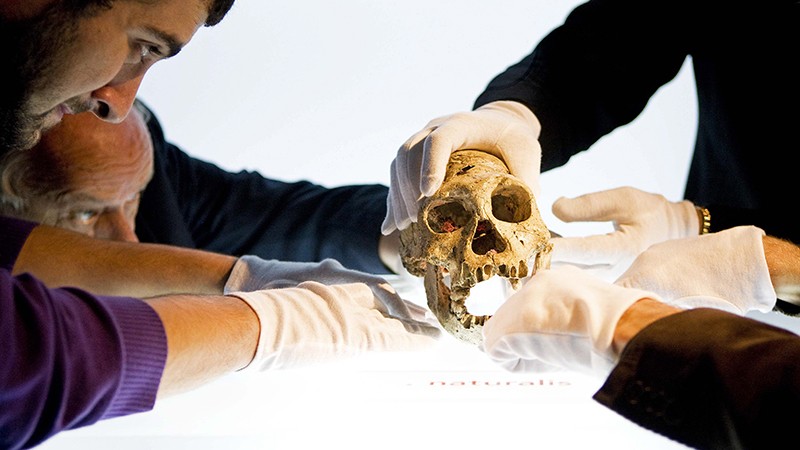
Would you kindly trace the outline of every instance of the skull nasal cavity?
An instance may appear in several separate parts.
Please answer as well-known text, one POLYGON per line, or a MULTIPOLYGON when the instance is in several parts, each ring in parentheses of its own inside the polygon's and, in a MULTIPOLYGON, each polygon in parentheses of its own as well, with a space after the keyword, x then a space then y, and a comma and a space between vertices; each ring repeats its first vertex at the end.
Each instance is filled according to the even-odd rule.
POLYGON ((478 223, 476 231, 472 241, 472 250, 475 254, 484 255, 491 253, 501 253, 505 250, 506 246, 504 242, 497 234, 492 226, 491 221, 483 220, 478 223))
POLYGON ((493 215, 499 220, 510 223, 519 223, 529 219, 532 213, 531 206, 531 198, 527 191, 519 186, 500 186, 494 191, 491 198, 493 215))
POLYGON ((470 216, 462 204, 455 202, 449 202, 437 206, 430 209, 427 215, 427 222, 429 227, 433 232, 440 233, 451 233, 464 227, 470 221, 470 216))

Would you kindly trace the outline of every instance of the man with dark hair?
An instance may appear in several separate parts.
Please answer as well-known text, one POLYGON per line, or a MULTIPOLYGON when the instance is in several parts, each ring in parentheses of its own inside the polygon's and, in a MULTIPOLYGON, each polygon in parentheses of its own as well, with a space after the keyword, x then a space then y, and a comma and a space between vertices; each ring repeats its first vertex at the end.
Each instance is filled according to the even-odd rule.
POLYGON ((190 39, 200 25, 210 26, 219 22, 232 6, 233 0, 195 0, 190 2, 117 0, 69 1, 34 0, 26 2, 4 1, 0 5, 0 45, 6 60, 0 71, 5 87, 0 95, 0 146, 3 150, 30 147, 37 141, 42 130, 58 122, 62 114, 92 111, 104 120, 119 121, 127 114, 144 73, 157 61, 174 56, 190 39), (127 26, 107 20, 114 17, 131 17, 127 26), (157 15, 149 13, 150 9, 159 11, 157 15))
MULTIPOLYGON (((248 367, 258 370, 296 366, 373 350, 414 350, 431 344, 438 330, 426 323, 380 278, 345 269, 333 261, 299 265, 154 245, 93 239, 74 232, 0 216, 0 343, 0 448, 31 448, 62 430, 89 425, 98 420, 150 410, 156 398, 190 389, 228 373, 248 367)), ((63 115, 89 110, 108 122, 120 122, 127 116, 144 73, 157 61, 177 54, 201 25, 217 23, 230 7, 231 1, 185 0, 78 2, 49 0, 0 0, 0 38, 4 59, 0 97, 0 152, 29 148, 39 140, 42 131, 59 122, 63 115)))

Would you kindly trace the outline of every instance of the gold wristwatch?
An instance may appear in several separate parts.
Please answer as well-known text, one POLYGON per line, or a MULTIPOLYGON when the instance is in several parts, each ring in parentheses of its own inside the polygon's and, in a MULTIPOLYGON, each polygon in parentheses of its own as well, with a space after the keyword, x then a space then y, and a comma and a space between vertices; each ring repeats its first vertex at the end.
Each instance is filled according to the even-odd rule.
POLYGON ((711 222, 711 218, 709 210, 707 208, 699 206, 695 206, 698 215, 698 219, 700 226, 700 230, 699 234, 702 235, 710 233, 711 222))

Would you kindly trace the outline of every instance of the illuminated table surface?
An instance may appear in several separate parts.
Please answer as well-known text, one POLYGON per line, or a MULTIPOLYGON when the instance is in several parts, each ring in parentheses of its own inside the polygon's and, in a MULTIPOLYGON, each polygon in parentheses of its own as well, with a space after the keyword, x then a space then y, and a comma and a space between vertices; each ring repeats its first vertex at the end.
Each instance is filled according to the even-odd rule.
MULTIPOLYGON (((37 448, 50 450, 207 449, 285 449, 327 447, 354 449, 451 449, 492 448, 563 449, 617 448, 622 449, 682 449, 687 448, 627 421, 590 399, 603 381, 570 372, 516 374, 497 367, 478 350, 447 335, 429 351, 410 353, 378 353, 343 361, 299 369, 232 374, 196 390, 160 401, 151 412, 103 421, 89 427, 63 432, 37 448)), ((404 298, 424 299, 423 289, 404 280, 404 298)))

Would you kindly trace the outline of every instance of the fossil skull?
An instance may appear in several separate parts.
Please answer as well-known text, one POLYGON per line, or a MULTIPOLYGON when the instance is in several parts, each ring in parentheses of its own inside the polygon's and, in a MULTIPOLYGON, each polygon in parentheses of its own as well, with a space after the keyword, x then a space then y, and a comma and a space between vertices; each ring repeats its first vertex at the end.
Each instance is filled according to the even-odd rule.
POLYGON ((482 340, 481 328, 490 315, 473 315, 467 310, 466 303, 471 288, 496 274, 509 280, 513 288, 523 278, 534 272, 540 266, 548 264, 551 247, 549 240, 550 234, 537 208, 534 196, 527 186, 511 174, 501 160, 485 152, 464 150, 451 155, 443 184, 435 194, 422 200, 417 221, 401 232, 401 255, 404 266, 413 275, 426 277, 424 281, 428 305, 445 330, 461 340, 473 344, 479 344, 482 340))

